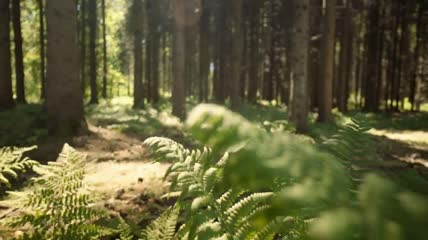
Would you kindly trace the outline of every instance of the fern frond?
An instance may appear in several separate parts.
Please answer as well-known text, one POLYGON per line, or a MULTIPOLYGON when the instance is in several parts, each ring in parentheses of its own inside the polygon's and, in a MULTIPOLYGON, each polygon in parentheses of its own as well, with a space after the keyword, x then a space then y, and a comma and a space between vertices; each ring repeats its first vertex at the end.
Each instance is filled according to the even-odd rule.
POLYGON ((4 186, 9 188, 11 184, 11 179, 17 179, 19 175, 27 170, 31 169, 34 167, 39 165, 39 163, 26 157, 23 157, 24 153, 34 150, 37 147, 31 147, 27 148, 0 148, 0 191, 4 186))
POLYGON ((177 205, 173 207, 166 210, 159 218, 154 221, 144 230, 142 234, 143 240, 154 240, 152 239, 161 240, 173 240, 176 230, 177 221, 180 209, 177 205))
POLYGON ((35 231, 34 236, 43 236, 43 239, 89 239, 93 237, 100 237, 109 233, 109 229, 95 225, 94 222, 106 216, 102 211, 92 208, 91 205, 96 200, 85 189, 83 183, 85 172, 85 168, 86 156, 79 153, 69 146, 65 145, 60 156, 56 162, 35 169, 41 176, 36 179, 36 183, 35 190, 29 193, 16 195, 20 198, 11 203, 18 206, 27 213, 20 217, 9 219, 9 226, 23 226, 27 224, 33 227, 35 231))

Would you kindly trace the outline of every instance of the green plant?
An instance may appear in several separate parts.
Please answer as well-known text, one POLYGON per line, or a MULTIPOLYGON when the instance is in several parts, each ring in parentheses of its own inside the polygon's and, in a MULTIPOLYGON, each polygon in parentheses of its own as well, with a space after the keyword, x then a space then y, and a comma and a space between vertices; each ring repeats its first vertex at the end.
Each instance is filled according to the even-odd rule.
POLYGON ((106 229, 93 223, 104 217, 103 212, 97 210, 92 206, 94 199, 90 193, 86 191, 83 181, 85 174, 85 168, 86 157, 73 149, 66 144, 57 162, 52 162, 45 166, 41 166, 35 169, 40 175, 35 181, 35 190, 29 193, 21 192, 15 194, 19 197, 11 201, 8 205, 18 206, 18 209, 23 210, 23 215, 12 219, 8 219, 7 224, 12 227, 18 227, 31 226, 32 232, 27 234, 26 239, 87 239, 96 238, 107 233, 106 229))
POLYGON ((267 132, 238 115, 216 105, 201 105, 191 112, 186 125, 194 137, 207 147, 202 150, 190 150, 171 140, 162 138, 151 138, 144 143, 152 149, 155 160, 175 160, 164 178, 172 183, 170 196, 177 196, 185 220, 177 232, 174 239, 313 239, 321 240, 344 239, 373 240, 378 239, 426 239, 425 228, 428 217, 428 203, 425 192, 426 184, 406 175, 404 183, 397 184, 390 180, 370 174, 370 165, 380 163, 364 123, 355 120, 330 139, 317 144, 301 137, 284 132, 267 132))
POLYGON ((24 157, 23 154, 36 148, 34 147, 28 148, 0 148, 0 190, 11 187, 11 179, 18 179, 19 175, 32 168, 39 165, 39 163, 35 161, 31 160, 27 157, 24 157))
POLYGON ((166 177, 171 183, 169 195, 178 197, 178 201, 186 217, 186 221, 177 232, 176 239, 272 239, 276 236, 302 235, 306 225, 305 220, 310 219, 320 210, 331 204, 343 202, 347 200, 347 181, 341 166, 330 155, 320 152, 315 146, 300 138, 286 133, 267 133, 240 116, 220 107, 212 105, 203 105, 198 107, 191 113, 186 125, 196 139, 211 147, 200 150, 190 150, 169 139, 161 138, 146 139, 145 144, 151 148, 155 160, 175 160, 167 172, 166 177), (290 206, 286 208, 279 206, 284 204, 290 206), (336 198, 330 199, 333 194, 336 198))

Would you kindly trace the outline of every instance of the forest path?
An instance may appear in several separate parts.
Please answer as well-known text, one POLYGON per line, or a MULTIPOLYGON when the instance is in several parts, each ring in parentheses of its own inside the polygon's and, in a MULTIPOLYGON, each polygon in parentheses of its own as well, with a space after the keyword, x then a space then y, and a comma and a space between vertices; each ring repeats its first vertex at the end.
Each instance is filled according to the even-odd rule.
POLYGON ((164 163, 153 163, 148 161, 145 157, 145 151, 141 139, 124 134, 118 131, 106 128, 89 125, 89 129, 91 134, 73 139, 73 144, 77 150, 86 154, 88 158, 86 182, 93 192, 100 196, 100 204, 115 213, 120 213, 121 216, 131 219, 136 223, 143 225, 153 219, 171 203, 159 199, 166 193, 167 189, 163 181, 163 177, 169 165, 164 163))

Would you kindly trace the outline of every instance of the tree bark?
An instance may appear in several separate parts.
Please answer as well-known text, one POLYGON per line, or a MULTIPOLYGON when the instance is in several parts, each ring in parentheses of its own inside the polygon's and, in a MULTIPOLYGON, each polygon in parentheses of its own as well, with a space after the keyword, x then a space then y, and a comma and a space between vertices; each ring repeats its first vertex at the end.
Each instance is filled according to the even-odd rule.
POLYGON ((293 5, 292 9, 294 10, 293 15, 293 22, 292 33, 290 37, 290 51, 291 71, 292 93, 290 99, 289 118, 295 125, 298 132, 306 132, 308 129, 308 89, 307 85, 308 79, 308 52, 309 30, 309 0, 292 0, 293 5))
POLYGON ((172 107, 173 105, 172 114, 182 119, 186 118, 185 98, 185 76, 186 44, 185 29, 187 20, 186 5, 188 4, 188 0, 173 0, 174 16, 174 27, 173 31, 174 36, 173 49, 173 76, 172 107))
POLYGON ((327 0, 326 9, 324 19, 324 30, 322 46, 322 58, 324 63, 322 66, 321 76, 320 77, 321 83, 319 84, 320 92, 318 95, 319 99, 319 111, 318 122, 328 122, 332 121, 332 117, 331 113, 333 105, 333 88, 334 66, 334 53, 336 25, 336 0, 327 0))
POLYGON ((107 64, 107 48, 106 29, 106 9, 105 0, 102 0, 101 4, 102 4, 101 8, 102 12, 102 21, 103 41, 103 83, 102 96, 105 100, 107 97, 107 87, 108 83, 107 78, 108 73, 107 64))
POLYGON ((46 76, 46 69, 45 65, 46 61, 45 44, 45 20, 44 5, 43 0, 37 0, 37 2, 39 10, 39 37, 40 51, 39 55, 40 57, 40 88, 41 93, 40 96, 41 99, 45 99, 46 93, 45 94, 46 76))
MULTIPOLYGON (((80 21, 81 25, 80 28, 80 65, 81 63, 80 70, 80 75, 82 83, 82 90, 84 95, 85 95, 86 85, 86 56, 87 44, 86 46, 87 40, 87 9, 87 0, 81 0, 81 4, 80 21)), ((39 0, 42 1, 44 0, 39 0)))
POLYGON ((208 91, 209 72, 210 64, 209 43, 210 45, 209 38, 209 21, 210 13, 208 3, 209 0, 202 0, 202 11, 200 23, 200 48, 199 61, 200 67, 199 74, 200 72, 199 81, 199 101, 204 102, 202 101, 207 101, 208 91))
POLYGON ((134 70, 134 108, 142 107, 144 104, 144 99, 143 76, 143 48, 142 44, 143 36, 143 13, 142 15, 143 4, 142 0, 133 0, 132 6, 131 8, 134 25, 133 34, 133 38, 134 70))
POLYGON ((242 0, 235 0, 230 2, 230 13, 228 25, 231 42, 231 49, 230 56, 231 62, 230 75, 230 100, 231 108, 235 110, 239 109, 240 103, 240 85, 242 48, 241 19, 242 21, 242 0))
POLYGON ((14 42, 15 50, 14 48, 15 58, 15 64, 16 86, 16 101, 19 103, 24 104, 26 103, 25 88, 25 76, 24 72, 23 53, 23 43, 21 25, 21 11, 20 0, 12 0, 12 16, 13 22, 14 42))
POLYGON ((350 79, 351 66, 352 62, 351 63, 352 53, 352 7, 351 2, 353 1, 348 0, 346 4, 345 14, 345 18, 344 22, 343 27, 340 52, 340 68, 339 72, 340 74, 338 88, 338 108, 340 112, 344 113, 348 111, 347 105, 348 101, 348 97, 347 90, 349 85, 350 79))
POLYGON ((47 53, 47 84, 46 88, 47 100, 48 124, 49 130, 51 134, 64 136, 73 134, 86 127, 84 120, 83 98, 81 88, 81 83, 79 77, 79 51, 77 35, 77 12, 75 2, 67 0, 46 1, 47 33, 48 42, 47 53))
POLYGON ((13 97, 11 72, 11 63, 10 40, 10 27, 9 0, 2 0, 0 3, 0 111, 1 111, 13 108, 14 104, 13 97))
POLYGON ((98 19, 97 14, 97 0, 89 0, 88 12, 89 16, 89 64, 90 86, 91 93, 90 98, 90 104, 98 104, 98 96, 97 73, 97 23, 98 19))

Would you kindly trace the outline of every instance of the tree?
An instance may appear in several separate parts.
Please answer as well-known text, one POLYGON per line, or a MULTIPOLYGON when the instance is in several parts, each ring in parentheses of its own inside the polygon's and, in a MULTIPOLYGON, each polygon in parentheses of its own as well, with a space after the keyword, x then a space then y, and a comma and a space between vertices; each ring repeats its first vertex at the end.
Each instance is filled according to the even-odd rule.
POLYGON ((143 53, 142 49, 143 29, 143 13, 142 15, 143 5, 142 0, 133 0, 131 8, 131 24, 133 27, 132 31, 133 33, 133 37, 134 45, 133 43, 134 61, 134 108, 141 107, 144 103, 143 75, 143 53))
POLYGON ((87 0, 81 0, 80 7, 80 66, 80 75, 82 83, 82 89, 83 93, 85 93, 86 85, 86 58, 87 28, 87 0))
POLYGON ((97 23, 98 19, 97 14, 97 0, 89 0, 88 12, 89 14, 89 65, 90 87, 91 92, 90 99, 90 104, 98 104, 98 97, 97 74, 97 23))
POLYGON ((230 55, 231 64, 229 76, 230 76, 230 98, 231 108, 236 110, 239 106, 240 102, 240 86, 241 68, 242 46, 242 35, 241 28, 242 10, 243 4, 242 0, 236 0, 232 1, 227 1, 230 5, 228 9, 230 12, 228 25, 231 42, 230 43, 231 48, 230 55))
POLYGON ((337 103, 339 111, 344 112, 348 110, 347 106, 348 100, 348 94, 347 92, 349 84, 352 61, 352 26, 353 28, 352 19, 352 1, 348 0, 346 2, 345 14, 343 23, 342 27, 342 31, 340 47, 340 66, 339 73, 338 86, 337 103))
POLYGON ((20 0, 12 0, 12 12, 14 39, 15 66, 16 84, 16 94, 17 98, 16 99, 18 103, 26 103, 24 75, 23 51, 23 45, 21 25, 21 11, 20 0))
POLYGON ((107 77, 108 73, 107 64, 107 48, 106 29, 106 7, 105 0, 102 0, 101 5, 102 17, 102 21, 103 41, 103 79, 102 92, 102 96, 103 98, 107 98, 107 77))
POLYGON ((14 105, 12 88, 11 69, 11 64, 10 41, 10 27, 9 0, 2 0, 0 3, 0 111, 3 110, 12 108, 14 105))
POLYGON ((321 83, 319 85, 320 93, 318 94, 319 100, 318 106, 319 110, 318 122, 328 122, 332 120, 332 116, 331 114, 333 103, 333 82, 334 60, 335 33, 336 23, 336 0, 327 0, 325 13, 324 20, 324 31, 322 43, 322 62, 324 63, 321 67, 321 74, 320 79, 321 83))
POLYGON ((309 0, 292 0, 292 7, 293 11, 292 22, 292 33, 290 37, 290 45, 289 54, 291 69, 290 73, 291 77, 291 84, 292 88, 291 93, 289 111, 289 118, 296 126, 298 132, 303 132, 307 131, 308 125, 308 56, 309 26, 309 0))
POLYGON ((173 3, 174 14, 173 45, 173 74, 172 99, 172 107, 173 105, 172 113, 181 119, 184 119, 186 115, 185 102, 185 71, 186 47, 185 40, 186 38, 185 33, 185 29, 187 22, 187 16, 188 0, 174 0, 173 3))
POLYGON ((75 2, 67 0, 46 1, 47 35, 48 44, 47 47, 47 84, 46 88, 48 121, 48 125, 50 133, 56 135, 64 136, 73 134, 86 127, 84 119, 83 97, 79 75, 79 51, 77 35, 77 14, 75 2))
POLYGON ((382 51, 379 47, 380 43, 379 39, 380 35, 378 31, 379 24, 380 20, 380 9, 381 5, 380 1, 375 1, 371 3, 371 4, 368 16, 369 21, 367 41, 367 70, 366 74, 365 99, 365 110, 371 112, 375 112, 379 110, 379 97, 378 93, 379 83, 379 75, 381 71, 378 66, 378 62, 382 51))
POLYGON ((202 0, 202 12, 200 22, 200 37, 199 35, 200 40, 199 69, 199 75, 200 73, 199 80, 199 101, 204 102, 202 101, 207 101, 208 95, 208 87, 210 64, 210 59, 209 46, 210 42, 209 40, 210 34, 209 29, 210 11, 209 0, 202 0))
POLYGON ((39 31, 40 57, 40 76, 41 96, 40 94, 41 99, 44 99, 45 97, 46 74, 45 60, 45 20, 44 5, 43 0, 37 0, 38 7, 39 11, 39 31))

